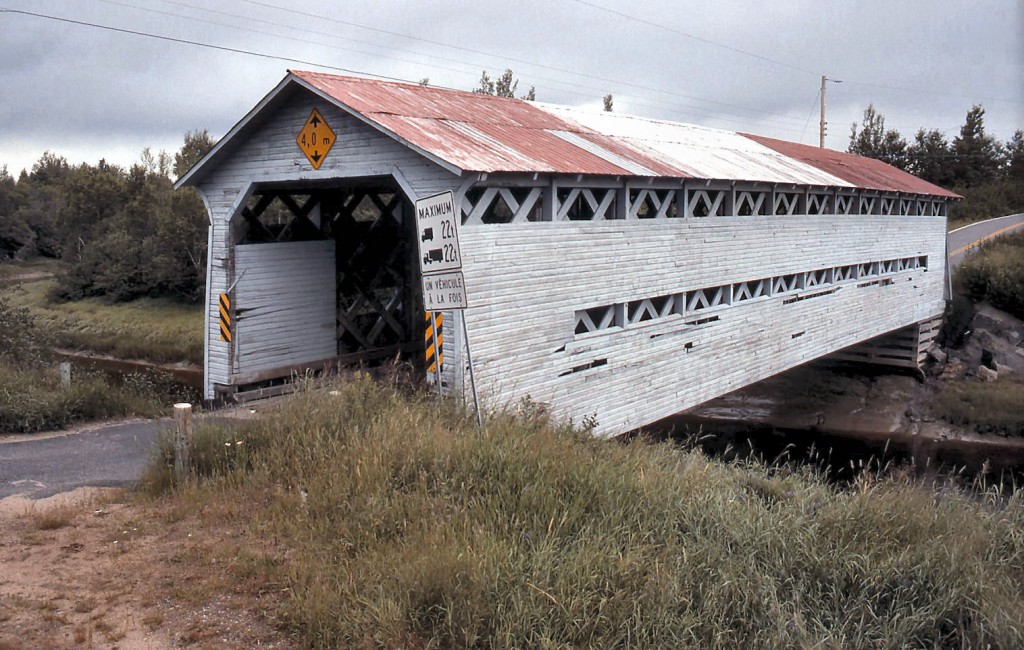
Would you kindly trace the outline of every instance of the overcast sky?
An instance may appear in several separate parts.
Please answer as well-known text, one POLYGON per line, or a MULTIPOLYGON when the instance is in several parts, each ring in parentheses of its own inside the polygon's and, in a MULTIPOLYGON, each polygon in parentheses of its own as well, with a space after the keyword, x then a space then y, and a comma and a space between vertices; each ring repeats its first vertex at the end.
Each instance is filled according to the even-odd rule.
POLYGON ((863 1, 778 0, 771 2, 660 0, 458 0, 450 2, 259 0, 0 0, 0 160, 15 176, 49 149, 74 163, 106 160, 125 166, 137 161, 142 148, 177 150, 186 131, 205 128, 219 138, 292 69, 359 72, 472 90, 485 68, 495 75, 510 66, 520 80, 520 95, 534 84, 539 101, 599 107, 603 96, 612 92, 616 111, 754 133, 813 144, 817 144, 820 76, 843 81, 827 85, 828 147, 846 150, 850 128, 870 102, 909 140, 919 127, 940 129, 953 138, 973 103, 985 105, 987 130, 1003 142, 1024 125, 1024 0, 873 0, 863 1), (249 52, 243 53, 156 38, 152 35, 249 52), (48 18, 1 10, 31 12, 48 18))

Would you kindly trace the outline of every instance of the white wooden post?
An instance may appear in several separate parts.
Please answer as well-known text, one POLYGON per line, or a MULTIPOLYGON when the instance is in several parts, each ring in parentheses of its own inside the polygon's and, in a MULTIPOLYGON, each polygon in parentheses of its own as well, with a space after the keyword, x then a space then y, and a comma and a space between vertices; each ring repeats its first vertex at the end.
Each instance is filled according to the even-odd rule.
POLYGON ((61 362, 59 366, 61 387, 67 390, 71 385, 71 362, 61 362))
POLYGON ((190 459, 192 439, 192 405, 188 403, 178 403, 173 406, 176 425, 175 448, 175 472, 178 479, 183 480, 188 477, 190 466, 190 459))

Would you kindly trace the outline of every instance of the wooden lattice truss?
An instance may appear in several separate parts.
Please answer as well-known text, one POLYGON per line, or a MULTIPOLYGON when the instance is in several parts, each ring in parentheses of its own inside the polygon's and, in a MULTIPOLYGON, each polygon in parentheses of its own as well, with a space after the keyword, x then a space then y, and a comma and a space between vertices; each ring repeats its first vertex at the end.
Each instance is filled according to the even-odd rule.
POLYGON ((410 241, 411 224, 406 223, 403 195, 389 187, 353 187, 310 190, 271 189, 256 193, 241 212, 244 228, 235 240, 241 244, 334 239, 336 244, 338 354, 342 357, 370 358, 412 352, 415 328, 414 320, 416 305, 415 280, 410 241))
POLYGON ((472 184, 460 192, 463 223, 467 225, 502 224, 547 221, 591 221, 745 216, 848 215, 946 216, 946 201, 916 196, 847 188, 820 188, 747 183, 693 182, 608 186, 596 181, 587 182, 581 178, 566 184, 472 184))

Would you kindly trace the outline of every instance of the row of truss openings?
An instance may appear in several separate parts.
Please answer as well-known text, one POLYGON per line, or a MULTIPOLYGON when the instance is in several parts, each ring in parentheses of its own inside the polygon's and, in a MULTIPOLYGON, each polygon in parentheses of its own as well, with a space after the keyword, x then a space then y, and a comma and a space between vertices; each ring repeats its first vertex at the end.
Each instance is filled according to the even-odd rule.
MULTIPOLYGON (((578 310, 575 313, 575 334, 579 335, 637 324, 678 315, 685 317, 697 315, 708 309, 733 305, 760 298, 790 296, 782 302, 787 304, 832 293, 845 283, 855 283, 861 287, 893 284, 893 276, 901 272, 928 268, 928 256, 909 257, 831 267, 693 290, 578 310)), ((700 319, 689 324, 703 324, 707 319, 700 319)))
POLYGON ((478 185, 463 191, 461 199, 463 225, 518 223, 548 221, 588 221, 634 219, 696 218, 718 216, 862 215, 946 217, 947 200, 923 195, 896 194, 848 188, 816 189, 811 188, 751 186, 700 182, 687 183, 682 187, 633 186, 615 187, 560 185, 550 186, 478 185))

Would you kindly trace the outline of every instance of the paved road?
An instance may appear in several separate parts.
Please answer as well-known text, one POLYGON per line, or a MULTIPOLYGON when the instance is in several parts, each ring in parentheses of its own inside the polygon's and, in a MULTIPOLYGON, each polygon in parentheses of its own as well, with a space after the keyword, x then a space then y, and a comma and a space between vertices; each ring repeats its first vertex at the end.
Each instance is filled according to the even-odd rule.
POLYGON ((991 219, 962 227, 950 232, 947 237, 950 265, 953 270, 960 264, 972 248, 992 238, 1020 230, 1024 230, 1024 214, 1015 214, 1007 216, 991 219))
MULTIPOLYGON (((33 498, 42 498, 84 486, 108 487, 129 485, 138 480, 148 461, 158 434, 173 425, 169 419, 162 419, 100 426, 77 433, 45 437, 0 438, 0 499, 15 494, 24 494, 33 498)), ((1017 230, 1024 230, 1024 214, 1017 214, 972 224, 949 233, 948 242, 951 266, 957 266, 971 248, 991 238, 1017 230)))
POLYGON ((37 438, 20 436, 15 440, 0 438, 0 499, 16 494, 23 494, 32 498, 43 498, 85 486, 108 487, 129 485, 137 481, 150 457, 154 442, 161 431, 174 425, 170 419, 161 419, 99 426, 77 433, 37 438))

